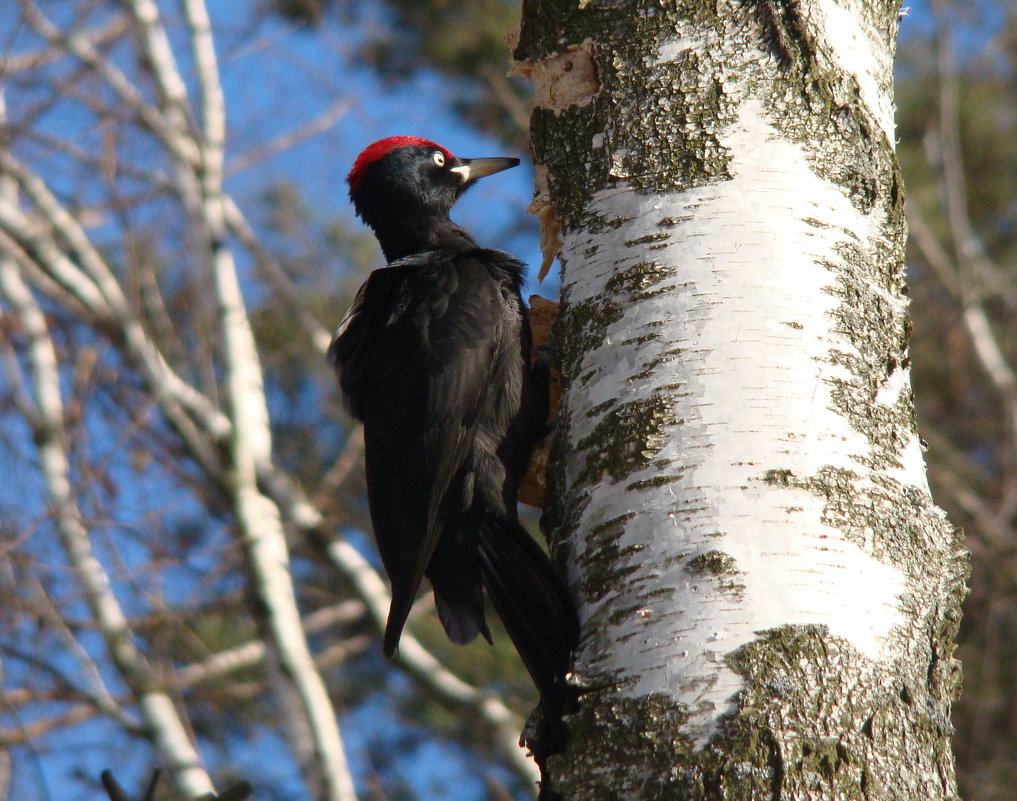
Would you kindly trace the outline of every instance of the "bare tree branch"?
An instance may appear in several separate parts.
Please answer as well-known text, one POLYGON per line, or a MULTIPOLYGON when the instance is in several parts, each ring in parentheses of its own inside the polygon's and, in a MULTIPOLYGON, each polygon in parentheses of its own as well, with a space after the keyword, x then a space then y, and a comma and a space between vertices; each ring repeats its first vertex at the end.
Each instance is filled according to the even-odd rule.
MULTIPOLYGON (((1003 354, 983 305, 985 278, 996 272, 988 260, 970 219, 962 151, 958 99, 957 71, 952 36, 952 27, 945 23, 943 0, 936 0, 933 5, 937 20, 936 30, 937 44, 936 51, 939 87, 939 113, 941 158, 943 171, 942 186, 958 268, 964 279, 955 282, 956 294, 962 308, 962 319, 979 362, 999 393, 1005 412, 1011 453, 1017 452, 1017 376, 1003 354)), ((928 245, 926 249, 940 263, 943 257, 928 245)))
MULTIPOLYGON (((204 136, 200 146, 201 172, 195 176, 201 192, 198 206, 192 210, 209 253, 222 330, 232 432, 230 447, 232 456, 230 489, 241 537, 250 562, 254 588, 266 612, 267 629, 280 664, 282 684, 298 698, 297 708, 313 742, 313 761, 301 761, 311 787, 320 779, 323 797, 335 801, 354 801, 356 794, 343 749, 338 720, 303 633, 289 569, 289 556, 278 508, 257 486, 257 464, 271 462, 271 436, 261 365, 227 236, 226 216, 221 184, 225 130, 225 111, 207 13, 202 0, 187 0, 185 5, 202 96, 204 136)), ((186 91, 152 0, 133 0, 129 6, 141 30, 145 49, 172 123, 182 128, 186 114, 186 91)))
MULTIPOLYGON (((28 351, 35 388, 35 400, 40 424, 34 432, 39 448, 41 465, 58 533, 66 555, 124 681, 131 688, 155 742, 181 790, 195 796, 212 791, 212 784, 171 700, 160 690, 147 661, 137 647, 122 610, 110 587, 109 577, 94 554, 74 496, 66 450, 67 444, 57 356, 42 313, 12 260, 0 256, 0 292, 21 322, 29 342, 28 351)), ((13 183, 6 179, 0 193, 9 204, 16 189, 13 183)))
POLYGON ((290 309, 296 316, 308 339, 321 354, 325 353, 331 341, 331 334, 307 309, 298 296, 296 290, 281 264, 261 245, 242 212, 232 199, 227 194, 224 198, 226 219, 231 231, 256 259, 264 274, 281 300, 286 302, 290 309))
MULTIPOLYGON (((37 69, 67 57, 68 53, 66 48, 61 46, 51 46, 41 51, 0 57, 0 75, 6 76, 37 69)), ((80 35, 84 42, 95 48, 107 45, 121 37, 129 28, 127 18, 121 15, 112 18, 98 27, 84 31, 80 35)))
POLYGON ((63 48, 92 68, 103 78, 122 102, 136 114, 150 132, 157 136, 176 157, 190 164, 197 164, 201 158, 193 141, 182 134, 176 126, 169 124, 159 111, 146 102, 124 73, 98 51, 85 34, 74 32, 65 34, 42 14, 34 0, 19 0, 25 20, 53 46, 63 48))
MULTIPOLYGON (((202 662, 190 664, 175 671, 174 682, 178 688, 186 688, 193 687, 202 683, 260 663, 266 656, 266 645, 260 640, 252 640, 227 650, 218 652, 202 662)), ((349 601, 319 610, 304 618, 303 624, 304 629, 309 635, 339 624, 351 622, 364 614, 364 604, 354 601, 349 601)), ((318 665, 333 663, 334 658, 321 653, 315 658, 318 665)))
POLYGON ((294 129, 279 135, 257 147, 232 159, 227 166, 226 173, 227 177, 231 177, 292 148, 296 145, 330 129, 343 118, 352 106, 351 100, 341 97, 313 118, 294 129))

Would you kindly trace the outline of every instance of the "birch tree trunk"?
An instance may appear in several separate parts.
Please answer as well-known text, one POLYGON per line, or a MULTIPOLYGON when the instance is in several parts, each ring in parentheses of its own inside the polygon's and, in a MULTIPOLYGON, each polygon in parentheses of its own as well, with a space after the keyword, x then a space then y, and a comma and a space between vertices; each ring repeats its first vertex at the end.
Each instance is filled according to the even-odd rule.
POLYGON ((895 154, 891 67, 900 5, 876 0, 688 0, 684 3, 526 0, 516 58, 536 82, 531 131, 543 232, 562 264, 562 312, 556 325, 565 384, 546 520, 566 560, 584 625, 575 674, 586 686, 568 752, 550 764, 565 799, 956 799, 949 710, 961 679, 953 648, 968 565, 963 544, 930 497, 908 374, 904 200, 895 154))

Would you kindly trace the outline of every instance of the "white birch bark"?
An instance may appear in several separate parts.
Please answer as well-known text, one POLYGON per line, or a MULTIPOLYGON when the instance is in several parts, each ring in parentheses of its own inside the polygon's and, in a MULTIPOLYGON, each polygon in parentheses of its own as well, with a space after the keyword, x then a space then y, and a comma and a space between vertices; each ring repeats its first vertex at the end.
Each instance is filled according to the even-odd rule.
POLYGON ((948 711, 958 678, 952 651, 966 566, 957 536, 931 500, 913 410, 906 347, 909 326, 903 288, 903 200, 894 153, 891 69, 897 5, 859 0, 690 4, 674 7, 646 2, 525 4, 518 57, 536 82, 532 131, 535 160, 548 177, 544 230, 559 228, 563 309, 557 325, 565 379, 550 522, 579 600, 584 631, 574 668, 585 686, 569 752, 558 763, 558 786, 567 798, 955 798, 948 711))

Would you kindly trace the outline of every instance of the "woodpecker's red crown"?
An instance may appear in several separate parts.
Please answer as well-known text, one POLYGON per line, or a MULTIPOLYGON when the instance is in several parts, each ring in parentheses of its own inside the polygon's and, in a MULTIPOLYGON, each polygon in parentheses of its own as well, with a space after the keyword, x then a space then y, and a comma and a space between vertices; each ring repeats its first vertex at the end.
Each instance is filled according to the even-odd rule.
POLYGON ((410 136, 392 136, 375 142, 363 150, 356 159, 347 177, 351 192, 355 191, 367 167, 374 162, 379 160, 395 149, 411 146, 420 146, 432 148, 443 153, 446 159, 451 162, 455 158, 452 153, 445 148, 431 141, 420 137, 410 136))

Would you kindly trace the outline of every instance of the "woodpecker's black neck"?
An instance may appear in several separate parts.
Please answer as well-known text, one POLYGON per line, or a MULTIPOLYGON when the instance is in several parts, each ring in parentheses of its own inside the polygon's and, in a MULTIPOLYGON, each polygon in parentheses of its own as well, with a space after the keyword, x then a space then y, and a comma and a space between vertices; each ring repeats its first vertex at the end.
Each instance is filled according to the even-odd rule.
POLYGON ((416 217, 406 214, 402 215, 394 214, 376 224, 372 221, 368 221, 375 233, 387 261, 391 262, 403 257, 431 250, 456 250, 477 245, 472 237, 462 228, 447 217, 416 217))

